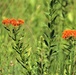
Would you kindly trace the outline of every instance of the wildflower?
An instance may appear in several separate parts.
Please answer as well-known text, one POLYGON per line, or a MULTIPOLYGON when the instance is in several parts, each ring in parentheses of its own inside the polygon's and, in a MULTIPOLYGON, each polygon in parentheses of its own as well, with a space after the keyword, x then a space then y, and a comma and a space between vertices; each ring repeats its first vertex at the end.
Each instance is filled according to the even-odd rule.
POLYGON ((7 25, 10 24, 14 26, 18 26, 24 23, 24 20, 21 19, 17 20, 13 18, 11 19, 4 19, 2 22, 2 23, 7 25))
POLYGON ((76 38, 76 30, 64 30, 62 36, 62 38, 67 39, 70 37, 76 38))
POLYGON ((12 24, 14 26, 18 26, 19 24, 19 22, 18 21, 14 19, 10 19, 10 24, 12 24))
POLYGON ((18 21, 20 25, 24 23, 24 20, 20 19, 18 21))
POLYGON ((5 19, 1 22, 6 25, 10 24, 10 20, 7 18, 8 19, 5 19))
POLYGON ((73 35, 75 39, 76 37, 76 30, 71 31, 73 32, 73 35))

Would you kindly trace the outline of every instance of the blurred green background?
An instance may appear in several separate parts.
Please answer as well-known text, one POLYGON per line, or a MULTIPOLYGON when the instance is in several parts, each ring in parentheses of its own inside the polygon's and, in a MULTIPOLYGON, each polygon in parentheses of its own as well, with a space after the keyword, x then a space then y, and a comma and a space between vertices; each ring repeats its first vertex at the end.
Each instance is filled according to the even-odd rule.
MULTIPOLYGON (((21 65, 16 62, 15 57, 16 59, 16 54, 12 49, 11 47, 12 43, 10 38, 8 38, 8 36, 7 32, 4 28, 2 22, 3 19, 5 18, 9 18, 24 19, 25 23, 23 27, 24 27, 25 31, 25 33, 22 33, 26 35, 25 41, 27 44, 27 41, 30 45, 31 46, 32 46, 34 50, 36 49, 37 39, 42 35, 45 30, 46 25, 48 21, 48 20, 45 15, 45 13, 48 13, 48 10, 49 6, 48 8, 49 2, 51 0, 0 0, 0 75, 24 75, 23 72, 24 70, 21 66, 21 65), (22 71, 20 70, 23 69, 22 71)), ((65 22, 65 27, 63 28, 68 29, 72 29, 72 28, 76 29, 76 13, 75 15, 76 11, 75 9, 76 9, 75 3, 76 5, 76 1, 74 0, 74 5, 72 5, 70 4, 68 8, 67 8, 69 12, 68 12, 66 21, 65 22)), ((71 0, 67 0, 69 1, 71 0)))

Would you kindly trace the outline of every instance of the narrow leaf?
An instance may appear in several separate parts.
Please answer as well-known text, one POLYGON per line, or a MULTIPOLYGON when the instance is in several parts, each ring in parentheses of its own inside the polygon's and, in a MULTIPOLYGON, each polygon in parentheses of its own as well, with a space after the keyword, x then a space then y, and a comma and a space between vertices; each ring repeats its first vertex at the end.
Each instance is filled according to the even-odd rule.
POLYGON ((55 31, 53 29, 52 32, 50 34, 50 38, 53 38, 54 36, 55 31))
POLYGON ((3 27, 8 31, 10 31, 7 27, 3 27))
POLYGON ((50 29, 50 23, 48 21, 48 26, 50 29))
POLYGON ((48 43, 45 39, 44 41, 47 46, 48 46, 48 43))
POLYGON ((52 48, 49 53, 50 57, 51 56, 53 52, 52 48))

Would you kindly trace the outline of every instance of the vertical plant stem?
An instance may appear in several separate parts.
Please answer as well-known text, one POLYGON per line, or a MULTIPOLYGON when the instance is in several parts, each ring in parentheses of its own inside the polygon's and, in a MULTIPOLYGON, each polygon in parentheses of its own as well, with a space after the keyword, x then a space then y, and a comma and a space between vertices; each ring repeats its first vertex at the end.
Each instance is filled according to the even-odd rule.
POLYGON ((59 75, 62 75, 60 74, 64 75, 64 67, 63 63, 64 65, 63 55, 60 43, 58 44, 59 56, 58 54, 59 60, 59 75))
POLYGON ((74 69, 74 47, 75 49, 74 45, 74 41, 73 39, 72 46, 70 57, 70 67, 71 65, 70 70, 70 75, 73 75, 74 69))
MULTIPOLYGON (((62 27, 63 23, 62 20, 60 19, 62 18, 58 19, 62 21, 61 22, 58 27, 58 42, 59 40, 58 45, 58 49, 59 53, 58 51, 59 55, 58 53, 59 63, 59 75, 64 75, 64 60, 62 47, 62 37, 61 39, 62 32, 61 34, 62 30, 63 25, 62 27), (61 28, 60 29, 60 27, 61 27, 61 28)), ((63 10, 61 13, 62 15, 63 10)))
POLYGON ((66 68, 66 74, 69 75, 69 65, 66 65, 65 70, 66 68))
POLYGON ((0 74, 2 74, 1 62, 1 55, 2 55, 0 51, 0 74))
POLYGON ((13 64, 12 69, 12 74, 15 75, 15 70, 14 72, 15 66, 13 64))
POLYGON ((43 42, 42 44, 43 40, 43 37, 41 35, 41 75, 43 75, 43 52, 42 47, 43 49, 43 42))

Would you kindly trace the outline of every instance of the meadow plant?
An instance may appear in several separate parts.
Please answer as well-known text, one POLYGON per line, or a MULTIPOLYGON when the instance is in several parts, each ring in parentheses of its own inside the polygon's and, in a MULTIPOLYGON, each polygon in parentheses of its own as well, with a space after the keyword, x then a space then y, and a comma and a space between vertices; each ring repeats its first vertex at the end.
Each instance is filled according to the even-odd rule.
MULTIPOLYGON (((26 45, 25 42, 23 39, 25 39, 25 34, 24 36, 25 30, 22 26, 24 24, 24 20, 22 19, 18 19, 10 18, 12 19, 7 18, 2 21, 2 22, 4 25, 4 27, 8 33, 8 35, 11 39, 12 43, 12 49, 17 53, 19 57, 16 57, 17 62, 25 69, 24 75, 76 75, 76 70, 75 72, 76 65, 75 67, 76 62, 75 57, 75 47, 76 43, 75 45, 76 39, 76 30, 70 30, 72 29, 65 30, 64 25, 66 22, 68 12, 67 7, 68 9, 69 4, 73 4, 73 1, 71 0, 52 0, 45 2, 45 3, 48 9, 47 10, 45 13, 46 18, 47 22, 46 26, 45 27, 43 32, 45 32, 40 36, 39 37, 41 38, 38 38, 37 42, 37 47, 35 52, 32 52, 35 54, 33 54, 29 51, 28 46, 29 46, 28 43, 26 45), (35 60, 32 58, 33 56, 35 59, 35 60)), ((33 44, 32 45, 33 47, 33 44)))
POLYGON ((24 34, 24 29, 21 29, 21 28, 24 23, 24 20, 20 19, 17 20, 13 18, 11 19, 6 18, 6 20, 5 18, 2 22, 4 25, 4 27, 7 31, 9 36, 12 40, 13 42, 12 47, 13 51, 14 49, 16 53, 17 51, 17 55, 18 54, 20 58, 18 59, 16 56, 16 60, 21 64, 24 69, 26 69, 26 73, 27 75, 31 75, 28 68, 30 68, 28 66, 28 62, 27 62, 29 57, 27 53, 26 47, 27 49, 28 45, 27 46, 23 43, 22 39, 23 40, 24 35, 23 32, 24 34), (22 30, 23 33, 20 33, 20 30, 22 30), (26 54, 27 56, 28 57, 25 56, 26 54))
POLYGON ((67 75, 75 75, 76 74, 75 69, 76 68, 75 61, 76 63, 75 58, 75 52, 76 38, 76 30, 64 30, 63 33, 62 38, 66 40, 67 42, 68 43, 64 44, 64 49, 63 50, 65 63, 64 64, 66 72, 67 75))
MULTIPOLYGON (((65 21, 67 17, 68 11, 67 9, 69 5, 70 2, 70 4, 74 2, 70 0, 71 1, 61 0, 52 0, 47 4, 49 4, 48 7, 48 12, 45 13, 48 20, 48 25, 47 23, 46 30, 45 30, 43 35, 44 39, 44 42, 46 46, 45 51, 45 58, 46 56, 45 60, 46 58, 47 68, 44 63, 43 67, 44 65, 45 69, 46 70, 44 75, 57 75, 55 74, 60 75, 69 75, 76 74, 72 72, 74 71, 73 69, 73 65, 74 61, 73 60, 74 54, 73 49, 72 52, 70 54, 72 55, 69 55, 70 59, 68 59, 68 61, 71 60, 71 62, 69 66, 71 66, 69 71, 69 69, 66 70, 65 65, 64 67, 66 60, 67 62, 67 58, 65 61, 65 56, 64 52, 63 48, 64 49, 63 43, 63 39, 62 40, 61 36, 64 38, 67 38, 69 35, 75 38, 76 36, 76 30, 66 30, 63 32, 63 36, 62 36, 62 32, 64 29, 64 25, 66 21, 65 21)), ((71 41, 69 45, 72 49, 74 47, 74 45, 72 43, 75 41, 71 41)), ((71 50, 70 47, 69 49, 71 50)), ((65 52, 66 54, 66 51, 65 52)))

